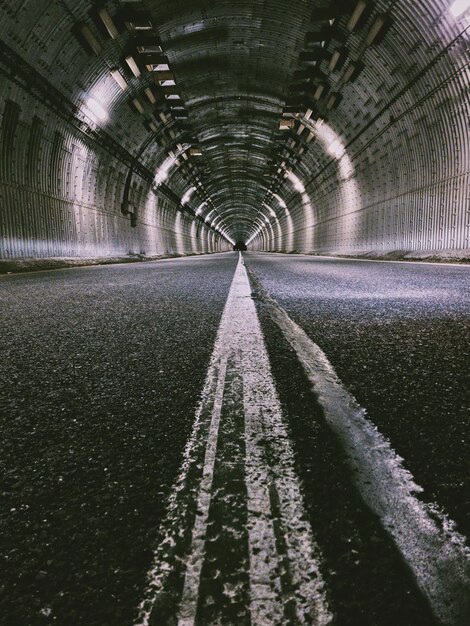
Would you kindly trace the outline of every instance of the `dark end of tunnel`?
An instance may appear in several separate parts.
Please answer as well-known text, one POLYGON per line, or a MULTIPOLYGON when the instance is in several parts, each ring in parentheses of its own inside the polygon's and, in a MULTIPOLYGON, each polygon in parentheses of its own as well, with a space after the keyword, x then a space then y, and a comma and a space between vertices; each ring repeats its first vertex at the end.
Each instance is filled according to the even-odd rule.
POLYGON ((247 248, 246 244, 242 241, 237 241, 233 247, 234 251, 246 251, 247 249, 247 248))

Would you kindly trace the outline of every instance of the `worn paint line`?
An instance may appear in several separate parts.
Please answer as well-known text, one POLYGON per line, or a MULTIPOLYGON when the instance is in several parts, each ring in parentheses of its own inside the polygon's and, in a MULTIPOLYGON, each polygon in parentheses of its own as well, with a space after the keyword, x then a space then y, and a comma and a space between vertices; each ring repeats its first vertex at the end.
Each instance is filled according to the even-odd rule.
POLYGON ((470 622, 470 551, 466 544, 466 539, 455 530, 452 522, 432 505, 424 503, 415 496, 423 490, 415 483, 412 476, 402 465, 402 461, 385 438, 367 418, 365 411, 341 383, 326 355, 269 295, 252 274, 252 279, 268 312, 295 351, 311 382, 318 400, 323 408, 326 421, 337 436, 347 454, 354 482, 366 504, 379 516, 385 529, 390 533, 434 611, 443 624, 450 626, 467 626, 470 622))
POLYGON ((205 543, 210 506, 218 437, 227 365, 227 355, 223 355, 221 361, 219 371, 219 377, 216 388, 211 422, 207 444, 202 477, 197 505, 197 513, 192 535, 192 541, 189 558, 186 564, 186 572, 178 620, 178 626, 193 626, 196 620, 199 595, 200 578, 205 556, 205 543))
POLYGON ((224 309, 200 402, 198 406, 192 432, 185 448, 181 469, 170 495, 168 503, 166 516, 162 523, 160 534, 163 538, 161 542, 154 551, 153 565, 147 575, 147 585, 143 595, 143 599, 138 608, 138 618, 134 626, 149 626, 151 616, 158 599, 164 591, 167 580, 175 566, 174 549, 180 539, 181 531, 181 526, 184 522, 188 506, 182 495, 190 491, 192 487, 189 483, 189 475, 191 470, 198 461, 199 449, 203 443, 204 435, 204 417, 208 412, 212 413, 218 391, 225 378, 225 371, 228 355, 227 348, 227 324, 229 304, 228 298, 224 309))
MULTIPOLYGON (((272 377, 267 353, 243 260, 240 256, 220 325, 207 377, 202 403, 185 457, 185 463, 178 484, 179 491, 188 489, 188 471, 203 432, 200 422, 205 409, 210 406, 211 420, 208 430, 202 477, 197 487, 197 511, 187 558, 182 596, 178 616, 178 626, 194 626, 197 618, 201 572, 204 563, 206 534, 210 508, 214 469, 217 459, 217 443, 228 358, 232 358, 243 379, 243 407, 245 415, 245 474, 248 502, 248 536, 250 563, 250 610, 252 623, 257 626, 276 626, 287 623, 286 604, 295 607, 296 623, 314 626, 323 626, 331 622, 319 565, 319 551, 307 522, 300 485, 294 469, 293 452, 282 418, 281 409, 272 377), (279 554, 270 496, 273 488, 277 492, 279 523, 287 553, 279 554), (292 587, 288 591, 282 587, 281 572, 283 567, 288 569, 292 587)), ((176 499, 170 511, 171 519, 163 547, 156 550, 154 567, 149 575, 149 589, 141 606, 139 626, 149 626, 153 607, 174 564, 164 547, 178 542, 178 510, 176 499)))
POLYGON ((241 261, 237 270, 236 298, 233 304, 233 328, 232 339, 240 352, 243 378, 246 446, 246 476, 248 496, 248 516, 252 623, 265 625, 286 623, 283 609, 289 602, 294 605, 298 624, 322 625, 330 623, 332 616, 329 612, 319 567, 319 550, 313 538, 312 531, 307 523, 300 486, 293 464, 293 452, 283 420, 281 409, 271 372, 269 360, 255 306, 251 296, 251 289, 244 265, 241 261), (278 555, 269 492, 271 484, 277 492, 280 504, 280 522, 287 551, 286 555, 278 555), (280 558, 287 562, 293 587, 290 598, 282 588, 279 579, 280 558))

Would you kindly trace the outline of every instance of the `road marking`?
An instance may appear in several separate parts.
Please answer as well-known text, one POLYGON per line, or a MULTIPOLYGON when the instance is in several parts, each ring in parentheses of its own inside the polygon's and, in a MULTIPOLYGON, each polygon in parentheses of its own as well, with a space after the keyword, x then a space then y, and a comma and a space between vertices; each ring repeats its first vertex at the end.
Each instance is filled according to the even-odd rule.
POLYGON ((178 621, 179 626, 190 626, 195 623, 198 603, 200 577, 205 555, 205 540, 210 506, 219 428, 227 366, 227 354, 221 356, 212 414, 212 417, 206 449, 204 465, 197 506, 197 513, 193 530, 191 551, 186 566, 186 573, 178 621))
POLYGON ((250 557, 250 602, 251 622, 256 626, 277 626, 287 623, 286 610, 294 610, 296 623, 314 626, 323 626, 331 622, 319 565, 319 551, 307 522, 299 482, 295 473, 292 448, 282 418, 281 410, 270 369, 269 360, 241 254, 223 313, 193 431, 185 452, 183 466, 169 502, 168 513, 162 529, 163 542, 155 550, 154 564, 148 576, 148 586, 141 604, 138 625, 149 626, 153 609, 178 562, 174 557, 174 548, 181 539, 181 527, 187 518, 186 513, 191 507, 181 496, 185 493, 193 493, 197 506, 189 548, 184 559, 184 583, 178 615, 178 626, 194 626, 198 610, 200 578, 205 556, 205 540, 211 500, 212 479, 217 458, 217 442, 228 358, 239 367, 243 383, 243 407, 245 415, 245 476, 248 498, 248 550, 250 557), (197 465, 198 451, 206 430, 205 421, 209 421, 202 474, 194 487, 190 485, 191 468, 197 465))
POLYGON ((366 504, 380 517, 383 526, 390 533, 439 619, 448 626, 467 626, 470 622, 470 551, 466 545, 466 539, 454 530, 454 524, 434 507, 419 500, 415 494, 422 492, 410 473, 402 467, 402 460, 366 416, 366 412, 343 386, 326 355, 269 295, 253 277, 267 311, 296 353, 306 372, 324 412, 325 419, 338 438, 346 453, 354 482, 366 504))

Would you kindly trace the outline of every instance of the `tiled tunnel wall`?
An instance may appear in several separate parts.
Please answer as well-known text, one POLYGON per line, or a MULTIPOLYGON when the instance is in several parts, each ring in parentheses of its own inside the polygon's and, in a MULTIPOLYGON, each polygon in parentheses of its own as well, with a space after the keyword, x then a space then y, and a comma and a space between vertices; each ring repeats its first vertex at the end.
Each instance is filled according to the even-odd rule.
POLYGON ((0 259, 23 258, 120 256, 130 254, 164 255, 212 252, 227 248, 227 244, 204 225, 176 209, 171 201, 153 192, 149 183, 136 175, 129 198, 139 217, 136 228, 131 228, 129 217, 122 215, 120 209, 128 168, 102 148, 79 136, 44 106, 10 86, 2 90, 3 117, 0 138, 1 153, 0 208, 0 259))
MULTIPOLYGON (((0 3, 0 157, 0 259, 64 257, 97 257, 136 254, 157 255, 217 252, 232 248, 226 239, 196 216, 194 211, 180 203, 181 193, 166 194, 155 188, 153 179, 159 154, 151 148, 143 153, 132 177, 129 195, 129 209, 138 216, 136 228, 130 226, 130 216, 121 212, 126 179, 134 157, 149 134, 138 111, 131 109, 121 96, 121 91, 95 58, 83 49, 71 32, 71 26, 78 20, 88 17, 89 2, 75 3, 75 15, 71 15, 65 3, 46 0, 0 3), (105 82, 106 95, 116 103, 105 128, 90 116, 82 104, 93 83, 105 82)), ((160 146, 176 135, 162 126, 160 146)))
MULTIPOLYGON (((331 112, 323 127, 316 125, 311 153, 315 158, 302 160, 297 171, 297 190, 287 176, 278 191, 282 204, 272 197, 270 222, 261 228, 249 247, 267 250, 297 250, 303 252, 350 254, 422 251, 437 252, 460 251, 468 257, 470 245, 470 97, 469 30, 468 21, 458 23, 449 12, 450 1, 396 2, 391 10, 392 25, 381 45, 366 48, 364 44, 367 28, 350 36, 348 44, 353 56, 364 63, 364 70, 354 82, 343 83, 342 72, 329 72, 329 88, 343 97, 340 106, 331 112)), ((291 132, 297 145, 304 144, 312 129, 307 123, 291 132)), ((381 2, 384 8, 391 3, 381 2)))
MULTIPOLYGON (((319 66, 327 84, 325 93, 339 96, 331 109, 320 99, 313 117, 297 116, 295 125, 277 141, 274 178, 242 182, 232 207, 227 191, 233 159, 218 169, 229 174, 218 185, 219 172, 206 168, 211 194, 207 195, 197 166, 181 158, 181 136, 177 120, 158 112, 160 104, 149 98, 150 77, 132 75, 123 60, 128 35, 112 38, 98 29, 89 10, 103 6, 112 14, 124 6, 137 4, 126 0, 23 0, 0 2, 0 258, 121 255, 131 253, 159 254, 213 252, 232 248, 219 229, 234 223, 234 232, 251 232, 250 249, 340 254, 385 253, 395 251, 461 252, 470 255, 469 22, 456 19, 449 13, 450 0, 376 0, 367 22, 348 33, 348 15, 337 19, 342 41, 328 40, 329 55, 339 44, 349 51, 345 65, 330 69, 328 54, 319 66), (74 25, 86 23, 97 38, 98 50, 88 51, 73 34, 74 25), (383 13, 391 23, 382 41, 370 46, 366 40, 376 18, 383 13), (107 103, 108 117, 103 123, 92 119, 84 104, 90 96, 107 103), (128 205, 137 217, 136 228, 130 227, 130 216, 120 212, 128 173, 135 164, 128 205), (157 190, 153 179, 171 153, 178 164, 157 190), (124 92, 110 75, 116 66, 128 85, 124 92), (209 226, 217 213, 218 187, 223 201, 217 228, 209 226), (156 140, 135 160, 151 129, 156 140), (353 63, 362 69, 355 78, 344 78, 353 63), (180 202, 190 189, 196 190, 189 202, 180 202), (248 198, 247 207, 238 208, 242 198, 248 198)), ((231 21, 249 30, 249 6, 242 4, 192 2, 175 4, 175 24, 211 25, 210 16, 231 9, 231 21)), ((200 84, 216 89, 210 73, 205 80, 204 67, 219 70, 221 61, 208 62, 218 47, 208 45, 205 31, 199 33, 203 55, 200 84)), ((286 2, 252 0, 260 16, 275 8, 282 27, 292 17, 286 2)), ((309 30, 312 6, 327 6, 329 2, 296 0, 298 26, 309 30)), ((180 70, 182 93, 197 102, 196 82, 188 82, 180 70)), ((160 2, 140 0, 158 16, 160 2)), ((246 150, 233 154, 236 163, 249 161, 246 150)), ((216 17, 226 30, 227 15, 216 17)), ((297 62, 292 43, 292 74, 297 62)), ((176 47, 169 58, 179 61, 176 47)), ((264 35, 254 27, 256 36, 262 42, 264 35)))

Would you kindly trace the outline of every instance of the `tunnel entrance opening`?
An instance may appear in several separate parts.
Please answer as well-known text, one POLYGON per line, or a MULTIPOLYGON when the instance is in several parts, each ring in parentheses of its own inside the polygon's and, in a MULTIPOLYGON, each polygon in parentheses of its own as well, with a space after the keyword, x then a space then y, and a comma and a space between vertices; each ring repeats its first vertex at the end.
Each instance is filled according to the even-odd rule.
POLYGON ((240 241, 238 241, 234 244, 234 248, 233 246, 234 251, 246 251, 247 249, 247 247, 245 243, 240 241))

